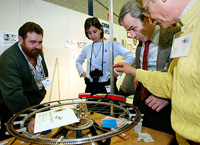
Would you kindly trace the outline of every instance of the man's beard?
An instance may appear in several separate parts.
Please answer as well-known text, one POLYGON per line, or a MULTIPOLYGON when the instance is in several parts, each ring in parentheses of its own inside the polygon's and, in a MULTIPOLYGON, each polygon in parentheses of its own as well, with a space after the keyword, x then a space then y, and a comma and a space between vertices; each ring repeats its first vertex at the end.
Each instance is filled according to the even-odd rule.
POLYGON ((42 49, 39 49, 35 48, 31 50, 30 50, 26 47, 27 46, 23 44, 22 47, 23 50, 26 55, 27 56, 31 58, 37 58, 42 51, 42 49))
POLYGON ((41 52, 43 50, 40 50, 36 48, 30 51, 32 52, 29 52, 29 56, 33 58, 37 58, 41 52))

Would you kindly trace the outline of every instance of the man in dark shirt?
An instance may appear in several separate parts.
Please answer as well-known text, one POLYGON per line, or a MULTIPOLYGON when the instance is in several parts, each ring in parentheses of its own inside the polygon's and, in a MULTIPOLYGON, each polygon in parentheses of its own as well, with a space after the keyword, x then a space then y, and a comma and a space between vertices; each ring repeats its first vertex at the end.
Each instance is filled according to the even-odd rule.
POLYGON ((48 71, 45 62, 42 51, 43 33, 43 29, 37 24, 33 22, 28 22, 21 26, 18 32, 18 37, 19 41, 13 45, 1 54, 0 59, 0 116, 1 120, 0 141, 9 137, 5 135, 6 129, 5 124, 13 114, 15 114, 22 110, 31 106, 39 104, 45 96, 46 92, 43 82, 48 75, 48 71))

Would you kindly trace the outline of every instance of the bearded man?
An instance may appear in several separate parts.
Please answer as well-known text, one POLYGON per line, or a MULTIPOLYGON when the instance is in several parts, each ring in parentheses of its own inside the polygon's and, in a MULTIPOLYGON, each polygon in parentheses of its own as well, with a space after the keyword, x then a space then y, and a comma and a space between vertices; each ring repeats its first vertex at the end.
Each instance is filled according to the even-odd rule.
POLYGON ((1 120, 0 141, 9 137, 5 135, 6 129, 5 124, 13 114, 15 114, 31 106, 39 104, 44 98, 46 93, 45 87, 43 81, 48 77, 48 72, 43 55, 42 49, 43 37, 43 29, 37 24, 33 22, 26 22, 18 31, 18 37, 19 41, 10 47, 1 54, 0 59, 0 116, 1 120))

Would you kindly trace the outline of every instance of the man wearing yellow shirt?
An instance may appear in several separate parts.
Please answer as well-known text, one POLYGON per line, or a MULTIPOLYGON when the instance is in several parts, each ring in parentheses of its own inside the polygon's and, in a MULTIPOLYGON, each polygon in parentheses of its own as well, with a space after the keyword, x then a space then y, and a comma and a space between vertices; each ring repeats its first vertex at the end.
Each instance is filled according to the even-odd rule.
POLYGON ((124 72, 132 76, 136 76, 136 79, 142 83, 149 91, 159 97, 170 98, 172 103, 171 124, 176 133, 177 140, 180 145, 199 144, 200 142, 200 74, 199 76, 200 68, 199 64, 200 60, 200 10, 199 8, 200 4, 200 0, 141 0, 137 0, 139 4, 142 2, 144 10, 150 14, 150 22, 153 23, 155 22, 161 26, 166 29, 170 28, 174 26, 178 23, 182 26, 182 32, 175 35, 174 44, 174 48, 176 48, 176 51, 172 50, 174 58, 167 73, 163 73, 158 71, 147 71, 139 69, 137 70, 129 65, 125 63, 120 63, 113 65, 116 71, 120 72, 124 72))

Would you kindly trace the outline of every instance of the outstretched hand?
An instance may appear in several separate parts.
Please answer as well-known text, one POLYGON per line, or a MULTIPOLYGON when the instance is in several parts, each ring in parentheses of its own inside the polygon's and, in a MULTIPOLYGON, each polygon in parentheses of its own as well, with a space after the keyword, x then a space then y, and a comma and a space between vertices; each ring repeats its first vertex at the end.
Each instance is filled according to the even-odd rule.
POLYGON ((28 129, 29 133, 33 134, 34 132, 35 118, 33 118, 28 124, 28 129))
POLYGON ((127 63, 123 62, 119 62, 121 63, 114 64, 113 67, 115 70, 115 71, 119 72, 123 72, 131 76, 136 76, 136 68, 133 67, 127 63))

